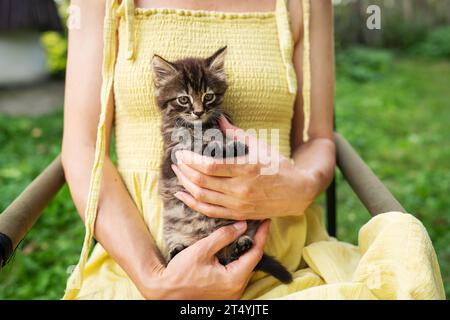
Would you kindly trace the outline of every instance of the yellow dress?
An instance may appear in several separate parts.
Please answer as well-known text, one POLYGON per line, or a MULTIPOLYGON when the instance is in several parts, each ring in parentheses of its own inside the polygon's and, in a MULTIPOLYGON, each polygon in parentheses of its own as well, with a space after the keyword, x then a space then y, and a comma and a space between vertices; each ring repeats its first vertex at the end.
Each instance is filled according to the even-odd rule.
MULTIPOLYGON (((107 99, 113 93, 115 102, 115 128, 118 169, 128 190, 159 247, 163 247, 161 205, 158 193, 158 178, 162 147, 159 110, 154 100, 151 59, 155 53, 172 60, 190 56, 206 57, 227 44, 226 71, 230 85, 223 104, 238 126, 245 129, 279 129, 279 151, 286 156, 290 155, 290 135, 293 106, 297 92, 296 76, 292 61, 293 42, 285 0, 277 0, 276 9, 272 12, 232 13, 175 9, 136 9, 132 0, 123 0, 119 7, 117 0, 108 0, 106 8, 102 98, 102 110, 99 123, 96 154, 86 212, 86 235, 79 263, 68 281, 65 299, 143 299, 134 284, 101 246, 97 243, 88 260, 93 227, 95 221, 105 147, 105 124, 107 99)), ((372 219, 360 230, 358 246, 342 243, 328 236, 323 224, 321 208, 313 204, 303 215, 273 219, 265 248, 265 252, 278 258, 294 275, 294 281, 287 285, 279 283, 273 278, 259 272, 255 274, 243 296, 244 299, 439 299, 445 298, 442 282, 435 253, 426 231, 420 222, 411 215, 393 212, 382 214, 372 219)), ((305 119, 309 120, 309 0, 303 0, 305 27, 305 55, 305 82, 302 86, 305 103, 305 119)))

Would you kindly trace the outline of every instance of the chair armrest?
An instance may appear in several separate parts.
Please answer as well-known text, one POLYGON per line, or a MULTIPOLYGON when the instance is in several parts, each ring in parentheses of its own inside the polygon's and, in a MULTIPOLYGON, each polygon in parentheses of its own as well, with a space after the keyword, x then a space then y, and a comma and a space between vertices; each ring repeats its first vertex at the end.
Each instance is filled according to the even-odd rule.
POLYGON ((0 268, 6 263, 13 251, 38 219, 45 208, 56 195, 65 183, 65 179, 60 156, 58 156, 6 209, 0 216, 0 268))
POLYGON ((347 181, 360 200, 372 216, 382 213, 392 211, 406 212, 402 206, 372 171, 364 162, 349 143, 339 134, 335 132, 335 138, 337 153, 337 164, 344 177, 347 181))

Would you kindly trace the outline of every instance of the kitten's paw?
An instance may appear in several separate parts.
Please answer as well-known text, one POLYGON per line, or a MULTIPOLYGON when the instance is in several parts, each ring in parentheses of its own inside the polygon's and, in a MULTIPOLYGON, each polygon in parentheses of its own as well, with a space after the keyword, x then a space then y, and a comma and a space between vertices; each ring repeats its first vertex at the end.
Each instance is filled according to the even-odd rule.
POLYGON ((169 257, 168 262, 169 262, 179 253, 186 248, 187 248, 187 246, 179 244, 180 245, 176 245, 169 253, 169 257))
POLYGON ((233 245, 233 249, 231 255, 232 260, 236 260, 253 246, 253 239, 246 235, 242 235, 233 245))

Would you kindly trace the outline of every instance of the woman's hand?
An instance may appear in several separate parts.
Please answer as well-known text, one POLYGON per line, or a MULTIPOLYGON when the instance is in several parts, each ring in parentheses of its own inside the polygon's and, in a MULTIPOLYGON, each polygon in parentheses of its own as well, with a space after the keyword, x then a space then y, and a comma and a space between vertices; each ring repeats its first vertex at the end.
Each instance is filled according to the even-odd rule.
POLYGON ((309 171, 296 168, 292 162, 267 146, 264 142, 252 136, 246 135, 239 128, 232 126, 223 116, 220 122, 222 130, 230 137, 247 144, 249 151, 247 156, 239 159, 234 163, 199 155, 193 152, 185 150, 177 152, 178 164, 172 167, 179 180, 188 192, 179 192, 174 195, 193 209, 210 217, 219 218, 227 218, 237 220, 261 219, 279 216, 297 215, 301 214, 313 200, 316 195, 317 183, 313 175, 309 171))
POLYGON ((150 299, 239 299, 244 291, 255 267, 263 255, 263 248, 268 231, 270 220, 266 220, 259 228, 255 236, 253 247, 238 259, 225 266, 221 265, 215 254, 221 249, 231 243, 246 231, 246 222, 240 222, 220 228, 210 235, 182 251, 174 257, 166 267, 150 274, 146 280, 141 291, 145 298, 150 299))

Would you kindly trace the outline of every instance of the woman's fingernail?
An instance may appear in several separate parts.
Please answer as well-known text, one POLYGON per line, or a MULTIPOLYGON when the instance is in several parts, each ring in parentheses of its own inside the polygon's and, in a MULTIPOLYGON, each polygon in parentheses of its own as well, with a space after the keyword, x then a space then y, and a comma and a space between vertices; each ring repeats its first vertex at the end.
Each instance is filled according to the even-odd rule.
POLYGON ((246 221, 240 221, 238 222, 233 224, 233 227, 238 231, 242 231, 246 229, 246 225, 247 225, 246 221))
POLYGON ((182 193, 180 192, 176 192, 174 195, 177 199, 182 200, 182 193))
POLYGON ((178 163, 182 162, 182 153, 181 151, 177 151, 175 154, 175 156, 177 160, 178 163))

